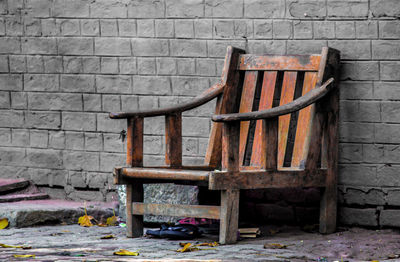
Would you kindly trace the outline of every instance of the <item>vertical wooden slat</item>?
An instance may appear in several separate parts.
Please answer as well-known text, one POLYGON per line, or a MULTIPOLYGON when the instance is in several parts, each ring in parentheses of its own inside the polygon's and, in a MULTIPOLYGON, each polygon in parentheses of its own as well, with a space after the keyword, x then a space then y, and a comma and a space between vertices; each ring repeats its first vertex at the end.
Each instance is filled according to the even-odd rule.
MULTIPOLYGON (((251 112, 253 105, 254 101, 257 82, 258 71, 246 71, 242 92, 240 106, 239 111, 240 113, 251 112)), ((249 132, 250 121, 242 121, 240 127, 240 148, 239 152, 240 156, 239 157, 240 163, 242 166, 246 148, 247 140, 249 132)))
POLYGON ((165 137, 166 141, 165 162, 168 165, 174 167, 182 167, 182 117, 181 112, 173 115, 167 115, 165 118, 165 129, 166 133, 165 137))
MULTIPOLYGON (((301 110, 300 110, 298 118, 294 145, 292 157, 292 167, 299 167, 303 164, 302 168, 304 168, 305 163, 308 152, 311 130, 311 119, 314 113, 314 105, 311 105, 301 110)), ((317 80, 317 72, 306 72, 304 78, 304 82, 302 91, 302 95, 304 95, 315 87, 317 80)))
POLYGON ((263 120, 263 130, 265 130, 265 134, 262 137, 261 142, 262 152, 261 154, 263 158, 262 167, 269 170, 277 170, 277 161, 278 139, 278 117, 270 119, 263 120))
POLYGON ((222 170, 225 170, 229 172, 235 172, 239 170, 240 163, 239 162, 239 140, 240 126, 240 122, 227 122, 223 124, 222 147, 222 170))
POLYGON ((130 166, 140 167, 143 166, 143 118, 128 118, 127 123, 128 121, 127 134, 127 165, 130 166))
MULTIPOLYGON (((264 74, 261 93, 260 101, 258 110, 264 110, 272 108, 275 90, 276 81, 277 77, 277 71, 265 71, 264 74)), ((262 149, 265 146, 261 146, 261 142, 265 139, 261 137, 266 131, 262 128, 266 126, 263 124, 263 120, 257 120, 256 125, 255 131, 254 135, 253 146, 250 165, 253 166, 259 166, 265 168, 263 160, 261 160, 266 158, 262 153, 262 149)))
MULTIPOLYGON (((128 122, 127 139, 127 165, 133 167, 139 167, 143 166, 143 118, 130 118, 126 121, 128 122)), ((133 183, 126 185, 126 201, 127 209, 126 207, 127 229, 127 237, 141 237, 143 234, 143 215, 132 215, 132 202, 143 202, 143 184, 138 181, 133 181, 133 183)))
MULTIPOLYGON (((206 166, 210 166, 216 168, 218 168, 220 164, 222 156, 222 123, 212 122, 212 125, 210 135, 209 142, 207 150, 205 157, 205 161, 204 161, 206 166)), ((222 96, 218 96, 216 104, 215 114, 220 114, 221 110, 221 106, 222 96)))
MULTIPOLYGON (((279 117, 279 130, 278 161, 278 168, 283 166, 284 159, 287 143, 288 135, 288 131, 290 123, 290 114, 279 117)), ((293 101, 295 89, 296 84, 297 72, 292 72, 286 71, 284 75, 282 86, 282 90, 281 94, 280 105, 283 105, 293 101)))

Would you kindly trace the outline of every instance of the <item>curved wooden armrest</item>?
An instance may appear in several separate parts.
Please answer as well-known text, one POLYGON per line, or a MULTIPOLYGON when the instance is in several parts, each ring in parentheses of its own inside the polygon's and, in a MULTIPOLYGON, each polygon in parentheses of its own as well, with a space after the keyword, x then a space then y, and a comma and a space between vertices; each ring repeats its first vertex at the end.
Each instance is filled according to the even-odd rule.
POLYGON ((276 117, 294 112, 304 108, 312 104, 323 97, 331 90, 330 85, 334 80, 333 78, 330 78, 322 85, 310 91, 306 94, 296 99, 291 102, 284 105, 265 110, 245 113, 224 114, 220 115, 213 115, 212 120, 216 122, 245 121, 252 120, 264 119, 276 117))
POLYGON ((192 101, 167 108, 163 108, 151 110, 144 111, 128 112, 123 112, 109 113, 109 117, 113 119, 119 119, 137 117, 152 117, 166 115, 183 112, 205 104, 219 95, 223 92, 224 86, 222 83, 219 83, 214 85, 201 94, 194 98, 192 101))

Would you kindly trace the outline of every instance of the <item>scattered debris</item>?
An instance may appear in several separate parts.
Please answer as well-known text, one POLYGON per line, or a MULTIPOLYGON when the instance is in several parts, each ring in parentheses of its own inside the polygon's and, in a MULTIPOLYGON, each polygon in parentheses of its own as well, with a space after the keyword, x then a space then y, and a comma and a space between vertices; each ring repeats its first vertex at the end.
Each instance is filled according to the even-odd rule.
POLYGON ((256 237, 261 235, 261 232, 259 228, 241 228, 239 229, 240 237, 243 238, 256 238, 256 237))
POLYGON ((113 253, 114 255, 123 256, 138 256, 139 254, 138 252, 134 252, 123 249, 120 249, 120 250, 113 253))
POLYGON ((287 247, 287 245, 283 245, 278 243, 266 243, 265 245, 264 243, 264 248, 267 249, 286 249, 287 247))

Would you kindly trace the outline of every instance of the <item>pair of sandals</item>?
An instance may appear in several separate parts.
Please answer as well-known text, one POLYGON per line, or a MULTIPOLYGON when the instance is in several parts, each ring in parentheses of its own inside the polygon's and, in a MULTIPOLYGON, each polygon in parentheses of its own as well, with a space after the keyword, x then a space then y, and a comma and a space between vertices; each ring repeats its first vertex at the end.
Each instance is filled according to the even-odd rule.
POLYGON ((202 233, 197 226, 196 226, 189 224, 184 224, 173 226, 169 226, 162 224, 160 230, 148 230, 146 231, 146 235, 147 235, 159 238, 178 239, 193 239, 202 235, 202 233))

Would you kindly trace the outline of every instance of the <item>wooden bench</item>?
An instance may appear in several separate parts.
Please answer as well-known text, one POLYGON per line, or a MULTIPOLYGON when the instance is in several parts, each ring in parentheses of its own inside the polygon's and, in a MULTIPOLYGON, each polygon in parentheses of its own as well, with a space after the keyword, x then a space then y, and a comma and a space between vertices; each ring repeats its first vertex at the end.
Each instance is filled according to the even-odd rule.
POLYGON ((168 108, 149 111, 110 113, 110 117, 114 119, 127 118, 127 167, 117 167, 114 172, 115 184, 127 184, 127 237, 138 237, 143 235, 143 214, 220 219, 220 243, 235 243, 237 236, 240 189, 278 188, 291 187, 322 187, 322 193, 320 207, 320 233, 333 233, 336 227, 338 139, 338 98, 337 77, 340 59, 339 51, 329 48, 323 48, 321 54, 284 56, 260 55, 245 54, 243 50, 228 46, 221 81, 188 103, 168 108), (182 112, 202 105, 215 98, 217 99, 215 112, 204 166, 182 166, 182 112), (220 206, 200 205, 143 204, 143 183, 170 183, 196 185, 221 192, 220 206), (165 166, 153 167, 143 167, 143 122, 145 117, 152 117, 165 115, 165 137, 166 141, 165 166))

